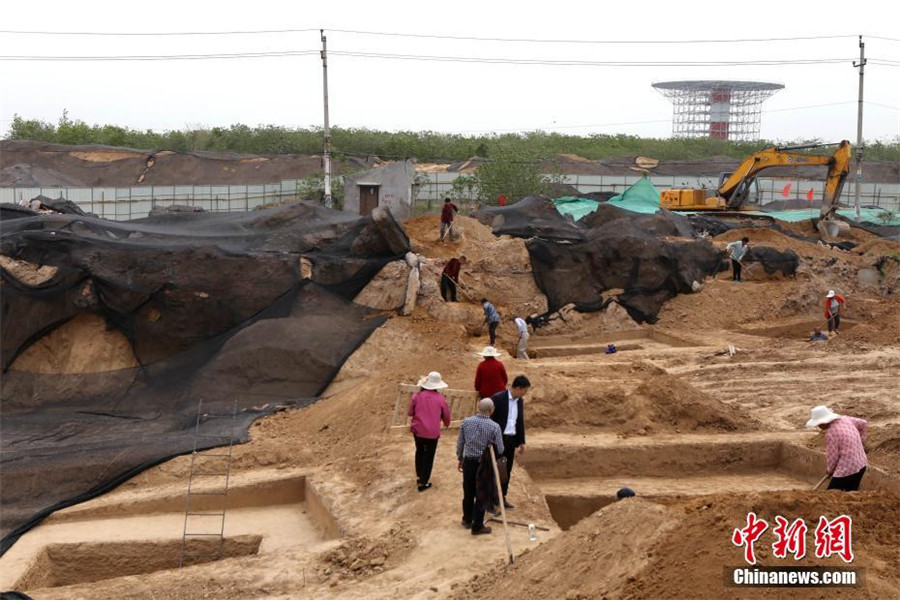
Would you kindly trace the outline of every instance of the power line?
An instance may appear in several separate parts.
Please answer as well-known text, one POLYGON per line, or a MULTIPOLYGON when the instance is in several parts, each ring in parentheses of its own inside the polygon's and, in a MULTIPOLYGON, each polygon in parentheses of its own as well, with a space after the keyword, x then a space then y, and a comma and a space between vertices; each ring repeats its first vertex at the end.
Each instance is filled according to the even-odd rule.
POLYGON ((152 55, 119 55, 97 56, 54 56, 26 55, 0 56, 0 61, 39 61, 72 62, 117 61, 153 61, 186 60, 229 59, 262 58, 317 55, 319 50, 287 50, 285 51, 257 52, 231 53, 204 54, 152 55))
POLYGON ((331 51, 335 55, 368 58, 446 62, 534 65, 563 66, 603 66, 626 67, 658 67, 719 66, 741 66, 750 65, 769 66, 793 64, 829 64, 850 62, 852 58, 808 59, 799 59, 732 61, 597 61, 573 60, 525 59, 478 57, 421 55, 347 51, 331 51))
POLYGON ((610 45, 622 44, 626 45, 669 44, 741 43, 814 40, 826 39, 855 38, 858 34, 848 35, 810 36, 764 38, 729 39, 658 40, 594 40, 572 39, 520 38, 498 38, 471 36, 460 36, 368 31, 336 29, 331 29, 327 31, 343 33, 363 35, 418 38, 470 41, 533 43, 599 44, 610 45))
MULTIPOLYGON (((550 59, 450 56, 403 54, 352 51, 331 51, 333 55, 366 58, 444 62, 561 66, 655 67, 728 66, 763 66, 829 64, 848 62, 853 59, 838 58, 818 59, 786 59, 707 61, 597 61, 570 59, 554 60, 550 59)), ((283 50, 279 51, 197 54, 153 55, 57 56, 41 55, 10 55, 0 56, 1 61, 44 61, 67 62, 188 60, 262 58, 311 55, 318 54, 319 50, 283 50)))
MULTIPOLYGON (((620 45, 696 44, 721 43, 748 43, 855 38, 857 34, 779 37, 761 38, 664 40, 605 40, 526 38, 512 38, 444 35, 413 33, 369 31, 342 29, 327 29, 324 31, 359 35, 451 40, 526 43, 579 44, 620 45)), ((302 28, 298 29, 276 29, 254 30, 162 32, 120 32, 21 30, 0 30, 0 34, 19 35, 82 36, 195 36, 248 35, 318 32, 320 28, 302 28)), ((875 36, 867 36, 892 41, 897 40, 875 36)))
POLYGON ((286 29, 264 30, 218 31, 168 32, 77 32, 55 31, 33 31, 11 30, 0 30, 0 34, 21 35, 48 35, 71 36, 190 36, 244 35, 271 34, 318 32, 319 28, 310 28, 308 29, 286 29))

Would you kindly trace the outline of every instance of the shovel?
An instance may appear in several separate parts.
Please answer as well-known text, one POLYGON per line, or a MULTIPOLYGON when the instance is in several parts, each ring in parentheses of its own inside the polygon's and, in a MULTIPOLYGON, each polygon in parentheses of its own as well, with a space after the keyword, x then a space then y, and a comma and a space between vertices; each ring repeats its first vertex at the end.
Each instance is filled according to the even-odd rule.
POLYGON ((826 478, 827 480, 830 476, 831 475, 826 473, 815 485, 815 486, 811 489, 816 490, 825 482, 826 478))

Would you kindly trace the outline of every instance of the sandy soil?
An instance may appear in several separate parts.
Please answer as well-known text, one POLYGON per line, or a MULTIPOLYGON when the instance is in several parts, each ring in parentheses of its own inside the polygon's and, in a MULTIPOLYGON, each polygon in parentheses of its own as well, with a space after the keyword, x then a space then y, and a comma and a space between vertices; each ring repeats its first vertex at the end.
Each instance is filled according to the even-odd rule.
MULTIPOLYGON (((429 371, 438 370, 453 388, 470 389, 484 336, 475 335, 481 309, 473 302, 449 306, 437 300, 434 273, 424 275, 420 307, 411 317, 390 319, 349 359, 321 401, 301 410, 276 413, 251 427, 251 442, 235 448, 234 473, 251 478, 264 471, 302 468, 340 529, 338 541, 327 549, 299 541, 255 556, 236 556, 216 563, 30 591, 40 598, 326 598, 693 598, 750 597, 821 598, 823 589, 772 589, 747 595, 722 586, 722 567, 740 565, 741 553, 729 540, 751 509, 771 520, 776 513, 816 520, 821 515, 852 514, 857 565, 867 569, 866 588, 835 594, 868 599, 900 596, 897 547, 900 406, 896 403, 896 373, 900 371, 900 299, 857 281, 857 270, 870 267, 891 245, 876 244, 846 253, 768 233, 766 245, 792 247, 801 257, 801 270, 794 279, 772 280, 749 276, 738 286, 724 279, 707 281, 699 293, 680 296, 665 305, 658 325, 628 328, 621 316, 587 315, 532 336, 533 345, 558 344, 567 337, 583 347, 619 335, 632 346, 614 355, 583 353, 524 361, 503 357, 510 375, 526 373, 535 385, 525 402, 531 443, 512 474, 510 519, 547 526, 532 543, 524 527, 510 527, 516 565, 505 566, 505 542, 498 523, 493 535, 473 537, 459 525, 460 480, 453 451, 456 431, 446 431, 439 445, 431 490, 416 492, 411 438, 387 432, 399 382, 411 383, 429 371), (802 431, 810 407, 823 402, 870 421, 869 464, 884 473, 881 487, 852 494, 800 491, 821 469, 821 437, 802 431), (595 494, 607 494, 622 481, 637 481, 639 499, 609 504, 565 532, 557 526, 545 495, 553 479, 564 493, 577 475, 596 483, 595 494), (812 345, 803 340, 820 316, 822 295, 831 287, 848 296, 852 326, 830 341, 812 345), (805 469, 788 471, 778 456, 793 439, 814 459, 805 469), (729 343, 738 348, 733 358, 723 352, 729 343), (563 461, 564 456, 582 456, 581 463, 563 461)), ((504 317, 499 346, 509 350, 516 339, 509 317, 536 309, 543 300, 535 289, 522 240, 496 239, 474 221, 460 218, 463 240, 443 246, 437 241, 437 218, 425 217, 406 224, 415 248, 439 269, 445 259, 463 253, 474 260, 462 273, 475 292, 494 299, 504 317)), ((93 503, 111 504, 185 485, 190 459, 182 456, 145 472, 93 503)), ((762 564, 776 564, 768 548, 761 548, 762 564)), ((802 564, 838 564, 807 557, 802 564)))

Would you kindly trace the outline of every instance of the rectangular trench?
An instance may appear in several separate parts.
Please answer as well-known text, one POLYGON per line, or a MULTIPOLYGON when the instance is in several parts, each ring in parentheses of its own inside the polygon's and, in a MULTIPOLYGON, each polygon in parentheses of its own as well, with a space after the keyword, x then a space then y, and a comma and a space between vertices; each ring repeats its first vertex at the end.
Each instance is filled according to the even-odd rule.
MULTIPOLYGON (((26 534, 0 561, 0 588, 25 590, 91 582, 128 575, 144 574, 177 567, 181 556, 185 503, 185 492, 168 488, 155 494, 151 490, 117 503, 115 495, 100 498, 55 514, 39 527, 26 534)), ((304 474, 252 481, 236 481, 229 487, 225 520, 225 537, 221 552, 212 548, 219 556, 191 561, 187 564, 280 551, 284 549, 318 545, 342 536, 342 531, 332 514, 328 503, 304 474)), ((210 554, 201 546, 211 541, 202 537, 188 540, 190 553, 210 554)), ((203 523, 188 521, 189 528, 204 527, 203 523)), ((217 507, 196 505, 193 509, 199 511, 217 507)))
MULTIPOLYGON (((523 466, 541 489, 554 518, 562 529, 568 529, 584 518, 616 500, 616 492, 623 487, 630 487, 638 496, 664 502, 686 497, 718 493, 744 493, 809 489, 818 481, 823 469, 822 453, 786 441, 774 439, 753 440, 733 438, 728 440, 699 443, 695 441, 681 443, 670 439, 660 444, 649 439, 620 444, 610 443, 594 445, 532 445, 523 466)), ((898 481, 877 468, 869 468, 862 489, 897 488, 898 481)))

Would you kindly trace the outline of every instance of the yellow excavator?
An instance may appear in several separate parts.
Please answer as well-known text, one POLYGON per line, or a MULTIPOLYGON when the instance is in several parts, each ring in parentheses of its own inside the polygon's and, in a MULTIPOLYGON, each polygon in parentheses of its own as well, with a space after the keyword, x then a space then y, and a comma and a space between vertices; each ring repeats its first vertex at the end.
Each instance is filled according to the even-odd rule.
POLYGON ((723 175, 715 196, 707 196, 707 189, 670 189, 661 191, 660 208, 677 211, 739 211, 746 201, 752 186, 759 172, 767 168, 778 166, 797 167, 827 165, 828 170, 820 216, 821 221, 832 222, 844 182, 848 176, 851 157, 850 141, 843 140, 831 155, 808 154, 795 151, 835 145, 829 144, 766 148, 746 158, 732 174, 723 175))

